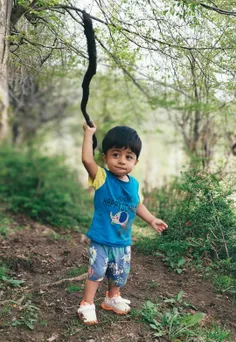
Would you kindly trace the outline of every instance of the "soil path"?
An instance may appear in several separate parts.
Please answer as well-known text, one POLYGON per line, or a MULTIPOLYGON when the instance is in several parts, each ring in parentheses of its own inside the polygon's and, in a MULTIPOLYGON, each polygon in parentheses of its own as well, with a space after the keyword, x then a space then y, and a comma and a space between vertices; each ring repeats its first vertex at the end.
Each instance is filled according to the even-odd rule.
POLYGON ((236 342, 236 307, 234 299, 226 295, 217 294, 213 289, 212 284, 204 279, 201 274, 186 273, 179 275, 170 271, 158 257, 139 255, 133 246, 132 255, 132 269, 128 283, 122 292, 123 296, 130 299, 135 310, 127 316, 118 316, 100 309, 100 305, 106 290, 106 281, 101 284, 96 297, 97 314, 100 324, 90 327, 85 327, 79 323, 76 317, 76 311, 83 294, 83 281, 70 283, 81 287, 78 292, 71 292, 68 282, 63 282, 59 285, 42 288, 42 284, 55 282, 73 275, 72 271, 79 268, 84 270, 88 263, 87 253, 88 245, 81 235, 77 233, 70 235, 56 235, 52 229, 21 217, 16 220, 16 226, 20 224, 25 228, 9 236, 7 240, 0 241, 0 260, 9 264, 14 271, 13 278, 24 281, 21 287, 17 288, 6 287, 0 288, 0 342, 54 342, 101 342, 120 341, 124 342, 133 341, 139 342, 160 341, 168 341, 164 339, 158 340, 154 338, 151 330, 141 322, 135 314, 147 300, 158 302, 160 298, 176 296, 182 289, 186 301, 194 306, 198 310, 206 313, 208 318, 217 320, 231 330, 236 342), (28 329, 26 324, 30 322, 34 326, 33 330, 28 329), (7 322, 12 324, 17 326, 7 326, 7 322), (19 322, 24 323, 18 326, 19 322))

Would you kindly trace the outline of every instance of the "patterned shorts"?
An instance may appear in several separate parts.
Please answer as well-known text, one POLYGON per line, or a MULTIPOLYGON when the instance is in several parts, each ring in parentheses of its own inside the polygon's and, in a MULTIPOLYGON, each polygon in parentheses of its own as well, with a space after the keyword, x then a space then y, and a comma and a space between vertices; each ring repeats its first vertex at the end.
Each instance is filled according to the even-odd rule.
POLYGON ((117 287, 121 287, 125 285, 127 281, 128 275, 130 270, 131 250, 130 246, 124 247, 113 247, 104 245, 91 241, 89 251, 89 266, 88 279, 94 281, 102 281, 105 275, 113 285, 117 287))

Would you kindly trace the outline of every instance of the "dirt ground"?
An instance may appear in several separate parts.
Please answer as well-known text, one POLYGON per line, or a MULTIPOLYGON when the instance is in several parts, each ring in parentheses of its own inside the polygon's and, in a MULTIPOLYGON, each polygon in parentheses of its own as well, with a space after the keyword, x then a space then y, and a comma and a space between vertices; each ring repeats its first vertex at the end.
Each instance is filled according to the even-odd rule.
POLYGON ((100 308, 106 289, 106 284, 104 280, 99 288, 96 298, 96 305, 99 324, 95 326, 85 327, 77 320, 76 311, 83 294, 84 280, 69 282, 80 287, 80 291, 74 292, 68 291, 68 281, 63 281, 59 284, 51 284, 57 281, 68 278, 69 272, 76 268, 85 269, 88 263, 87 251, 89 246, 79 233, 73 233, 70 240, 67 234, 56 236, 51 228, 41 225, 23 217, 17 217, 14 224, 25 228, 0 241, 0 260, 10 265, 14 272, 12 277, 25 282, 20 287, 14 288, 9 286, 0 288, 0 342, 28 342, 32 341, 41 342, 45 341, 52 342, 102 342, 119 341, 126 342, 131 341, 140 342, 159 341, 163 342, 168 340, 163 338, 155 339, 151 330, 134 313, 141 309, 144 303, 148 300, 157 302, 159 298, 176 296, 180 291, 184 291, 185 300, 193 305, 198 310, 206 313, 208 317, 214 319, 232 331, 233 338, 236 342, 236 310, 235 299, 227 295, 222 295, 214 291, 211 283, 205 280, 203 275, 191 272, 178 275, 165 266, 160 258, 138 254, 133 245, 132 254, 132 270, 127 284, 122 292, 122 296, 131 300, 134 311, 126 316, 118 316, 111 312, 107 312, 100 308), (17 325, 20 318, 26 323, 36 318, 31 331, 25 324, 17 325), (29 309, 25 319, 23 314, 26 307, 29 309), (30 305, 33 305, 32 313, 30 317, 30 305))

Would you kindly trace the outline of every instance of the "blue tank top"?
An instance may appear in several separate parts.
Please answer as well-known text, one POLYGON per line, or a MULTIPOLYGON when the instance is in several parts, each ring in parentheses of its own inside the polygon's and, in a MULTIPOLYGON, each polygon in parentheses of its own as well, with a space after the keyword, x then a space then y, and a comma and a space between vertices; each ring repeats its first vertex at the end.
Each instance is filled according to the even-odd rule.
POLYGON ((131 245, 132 239, 131 233, 132 231, 132 224, 136 215, 137 207, 140 201, 139 194, 139 185, 136 179, 128 175, 129 181, 125 182, 121 180, 104 168, 98 167, 98 171, 94 180, 89 178, 89 185, 91 185, 95 188, 94 203, 94 214, 90 228, 86 236, 93 241, 110 246, 122 247, 131 245))

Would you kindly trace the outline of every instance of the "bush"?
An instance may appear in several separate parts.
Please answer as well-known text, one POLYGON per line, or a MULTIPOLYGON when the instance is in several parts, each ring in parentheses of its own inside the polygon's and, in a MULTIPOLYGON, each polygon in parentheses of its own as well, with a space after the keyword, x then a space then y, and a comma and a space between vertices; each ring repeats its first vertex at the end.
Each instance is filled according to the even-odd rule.
POLYGON ((197 258, 202 257, 214 259, 225 259, 232 258, 232 261, 236 261, 236 232, 235 234, 236 219, 235 210, 230 195, 234 192, 233 188, 223 183, 218 174, 208 173, 197 170, 191 170, 181 175, 181 179, 173 181, 170 186, 157 190, 157 189, 146 195, 146 200, 151 210, 155 210, 158 216, 167 222, 169 226, 167 233, 163 235, 152 244, 152 249, 167 251, 171 249, 179 258, 181 254, 188 254, 197 258), (175 251, 173 248, 173 242, 175 246, 175 251), (179 244, 181 248, 176 248, 179 244))
POLYGON ((67 228, 82 226, 87 226, 90 221, 92 213, 92 202, 87 192, 78 182, 76 174, 63 164, 63 158, 59 157, 46 157, 34 152, 30 150, 27 151, 14 149, 8 146, 2 146, 0 150, 0 201, 8 205, 8 208, 15 213, 23 213, 39 221, 51 224, 55 226, 67 228))

